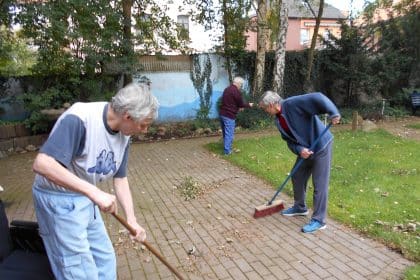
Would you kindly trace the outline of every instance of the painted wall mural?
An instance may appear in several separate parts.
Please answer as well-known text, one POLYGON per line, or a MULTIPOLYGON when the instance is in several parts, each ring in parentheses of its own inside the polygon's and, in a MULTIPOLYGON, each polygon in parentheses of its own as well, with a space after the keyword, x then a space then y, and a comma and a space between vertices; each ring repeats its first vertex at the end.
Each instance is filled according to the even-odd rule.
MULTIPOLYGON (((160 104, 158 122, 166 122, 187 120, 195 118, 200 106, 199 96, 190 78, 190 72, 142 72, 141 75, 147 77, 151 82, 151 90, 158 100, 160 104)), ((217 118, 218 114, 216 106, 217 101, 222 94, 224 89, 229 85, 228 75, 226 71, 223 67, 223 60, 218 56, 214 55, 210 55, 212 66, 211 80, 213 87, 213 93, 211 99, 211 108, 209 118, 217 118)))

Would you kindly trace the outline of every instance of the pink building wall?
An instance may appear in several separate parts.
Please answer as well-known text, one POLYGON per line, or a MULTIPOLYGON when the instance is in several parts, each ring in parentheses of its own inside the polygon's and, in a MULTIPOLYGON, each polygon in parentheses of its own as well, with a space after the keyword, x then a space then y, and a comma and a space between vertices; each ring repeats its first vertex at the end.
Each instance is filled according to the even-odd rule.
MULTIPOLYGON (((309 47, 314 32, 315 20, 313 19, 289 18, 288 25, 288 29, 286 39, 286 51, 301 50, 309 47), (306 44, 301 45, 301 29, 308 29, 308 40, 306 44)), ((340 26, 337 22, 337 20, 333 20, 323 19, 321 22, 318 34, 322 36, 327 30, 333 34, 338 37, 340 36, 340 26)), ((246 34, 247 38, 246 49, 248 51, 257 51, 257 32, 253 31, 248 31, 246 34)), ((267 46, 271 46, 270 42, 267 42, 267 46)), ((251 20, 255 21, 256 17, 251 20)), ((269 47, 266 49, 270 49, 269 47)))
POLYGON ((286 51, 295 50, 303 50, 303 46, 300 43, 300 26, 301 28, 300 20, 296 19, 289 19, 288 24, 288 28, 286 38, 286 51))

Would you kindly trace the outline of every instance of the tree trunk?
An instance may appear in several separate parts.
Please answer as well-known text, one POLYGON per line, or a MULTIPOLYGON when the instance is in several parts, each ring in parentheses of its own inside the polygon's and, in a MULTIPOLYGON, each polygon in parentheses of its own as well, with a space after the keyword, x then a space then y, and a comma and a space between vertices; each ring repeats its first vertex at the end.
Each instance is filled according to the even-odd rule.
POLYGON ((273 71, 274 71, 273 76, 273 91, 277 93, 281 96, 283 96, 284 90, 284 71, 285 67, 286 45, 286 39, 288 24, 288 10, 286 1, 280 1, 279 28, 279 32, 277 40, 277 48, 275 52, 275 65, 273 71))
POLYGON ((267 20, 266 16, 267 12, 266 4, 266 0, 258 0, 257 19, 257 49, 255 70, 253 87, 252 94, 254 98, 261 95, 263 90, 263 86, 265 66, 265 58, 266 44, 268 40, 267 20))
POLYGON ((230 57, 230 53, 229 49, 231 45, 229 41, 228 28, 228 21, 226 13, 227 9, 226 2, 226 0, 222 0, 222 9, 224 12, 223 17, 224 37, 224 51, 226 62, 226 67, 228 74, 229 82, 232 83, 233 79, 232 75, 231 62, 230 57))
POLYGON ((312 37, 311 46, 308 53, 307 70, 305 79, 304 88, 306 91, 311 90, 311 82, 310 80, 313 62, 315 48, 319 29, 321 19, 322 19, 323 10, 324 6, 324 0, 320 0, 318 14, 316 18, 316 24, 314 29, 314 33, 312 37))
MULTIPOLYGON (((132 14, 131 9, 133 4, 133 0, 124 0, 122 1, 123 11, 123 20, 124 48, 124 54, 128 56, 131 56, 134 50, 132 41, 131 26, 131 18, 132 14)), ((124 86, 132 82, 132 75, 129 73, 124 73, 124 86)))

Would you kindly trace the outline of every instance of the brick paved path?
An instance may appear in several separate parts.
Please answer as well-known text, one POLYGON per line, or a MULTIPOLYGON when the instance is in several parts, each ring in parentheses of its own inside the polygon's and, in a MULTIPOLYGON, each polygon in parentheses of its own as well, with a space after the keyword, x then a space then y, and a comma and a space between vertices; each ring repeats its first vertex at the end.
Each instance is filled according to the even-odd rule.
MULTIPOLYGON (((300 233, 301 226, 307 221, 308 217, 283 217, 277 214, 255 220, 252 216, 255 206, 266 202, 273 194, 273 189, 261 180, 231 165, 221 157, 211 154, 202 147, 204 143, 218 140, 218 138, 202 138, 145 144, 133 144, 130 155, 129 176, 139 222, 147 230, 149 242, 175 267, 188 279, 376 279, 400 279, 405 268, 412 264, 399 254, 389 250, 379 243, 372 241, 329 219, 327 229, 313 234, 300 233), (199 199, 186 201, 176 188, 189 176, 206 189, 199 199), (194 248, 193 254, 188 253, 194 248)), ((160 261, 138 245, 131 243, 123 229, 112 217, 103 215, 117 251, 119 279, 176 279, 160 261)), ((32 177, 30 167, 34 154, 21 155, 26 163, 17 170, 9 166, 9 172, 0 174, 6 182, 16 175, 26 179, 28 186, 3 186, 6 190, 2 195, 4 200, 9 201, 7 211, 10 218, 34 219, 30 188, 32 177)), ((282 195, 288 205, 292 200, 282 195)))

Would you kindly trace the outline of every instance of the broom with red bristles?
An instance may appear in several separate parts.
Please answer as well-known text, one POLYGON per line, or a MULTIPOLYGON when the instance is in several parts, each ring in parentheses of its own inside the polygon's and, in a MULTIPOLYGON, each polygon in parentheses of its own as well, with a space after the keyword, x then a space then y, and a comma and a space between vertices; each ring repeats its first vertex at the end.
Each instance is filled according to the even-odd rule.
MULTIPOLYGON (((285 208, 283 201, 279 199, 275 201, 275 199, 285 186, 290 178, 294 175, 305 159, 300 157, 298 161, 290 173, 279 187, 273 197, 268 203, 255 207, 255 211, 253 217, 256 218, 267 216, 280 211, 285 208)), ((330 123, 319 136, 314 142, 309 149, 312 151, 316 146, 324 134, 328 131, 332 124, 330 123)))

